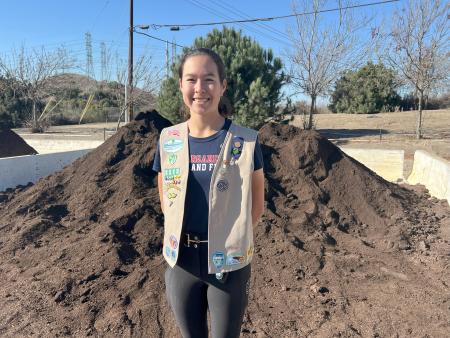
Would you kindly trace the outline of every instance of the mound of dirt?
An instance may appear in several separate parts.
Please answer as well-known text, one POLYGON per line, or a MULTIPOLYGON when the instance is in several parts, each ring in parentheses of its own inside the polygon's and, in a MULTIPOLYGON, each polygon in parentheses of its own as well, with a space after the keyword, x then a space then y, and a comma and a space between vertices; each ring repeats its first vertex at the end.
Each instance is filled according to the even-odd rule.
POLYGON ((3 129, 5 130, 0 129, 0 158, 7 157, 36 154, 38 153, 35 149, 30 146, 17 134, 13 131, 9 129, 3 129))
MULTIPOLYGON (((448 204, 429 197, 422 189, 415 191, 389 183, 346 155, 316 132, 306 132, 286 125, 268 124, 259 131, 265 162, 267 211, 255 231, 256 244, 249 306, 242 331, 244 337, 294 337, 423 336, 441 337, 449 331, 449 235, 450 224, 448 204)), ((7 192, 0 205, 0 269, 3 281, 0 285, 0 336, 51 336, 180 337, 165 297, 164 272, 166 265, 161 255, 163 227, 155 174, 151 168, 159 132, 171 123, 153 111, 141 114, 95 150, 59 172, 40 180, 37 184, 7 192)))

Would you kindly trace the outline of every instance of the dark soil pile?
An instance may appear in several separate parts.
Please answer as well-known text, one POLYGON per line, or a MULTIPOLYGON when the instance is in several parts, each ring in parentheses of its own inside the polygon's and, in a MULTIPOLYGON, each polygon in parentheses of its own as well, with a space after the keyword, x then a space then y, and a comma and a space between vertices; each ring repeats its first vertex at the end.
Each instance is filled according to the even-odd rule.
POLYGON ((37 151, 26 143, 20 136, 13 131, 9 129, 0 129, 0 158, 17 156, 37 154, 37 151))
MULTIPOLYGON (((255 232, 256 246, 253 264, 250 302, 242 332, 243 337, 444 337, 450 330, 449 262, 450 214, 448 204, 429 197, 423 190, 414 191, 389 183, 346 155, 316 132, 306 132, 286 125, 267 124, 260 132, 266 171, 266 213, 255 232)), ((37 336, 180 337, 166 300, 163 274, 166 266, 161 254, 163 227, 155 176, 151 169, 159 131, 170 123, 153 112, 138 115, 137 120, 122 128, 104 144, 60 172, 40 180, 36 185, 5 193, 0 208, 0 336, 37 336)))

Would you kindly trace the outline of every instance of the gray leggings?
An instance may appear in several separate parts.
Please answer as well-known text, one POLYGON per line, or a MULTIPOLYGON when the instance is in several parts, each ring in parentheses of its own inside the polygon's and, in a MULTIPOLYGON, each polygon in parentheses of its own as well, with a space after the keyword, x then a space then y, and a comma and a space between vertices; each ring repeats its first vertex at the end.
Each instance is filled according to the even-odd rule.
POLYGON ((181 332, 183 338, 208 338, 207 317, 207 309, 209 309, 211 324, 211 333, 213 338, 239 338, 241 326, 248 299, 251 268, 249 264, 241 269, 226 274, 224 281, 218 281, 214 274, 208 274, 206 265, 207 253, 207 244, 200 244, 197 248, 191 247, 187 248, 182 246, 178 264, 173 268, 168 267, 165 273, 165 277, 167 298, 181 332))

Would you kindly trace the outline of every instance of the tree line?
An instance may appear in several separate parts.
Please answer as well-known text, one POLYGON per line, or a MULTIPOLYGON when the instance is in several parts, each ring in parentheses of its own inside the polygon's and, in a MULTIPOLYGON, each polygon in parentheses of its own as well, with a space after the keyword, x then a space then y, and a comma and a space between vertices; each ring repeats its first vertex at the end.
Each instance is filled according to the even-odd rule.
MULTIPOLYGON (((292 10, 297 16, 287 32, 291 47, 280 57, 275 56, 272 50, 262 48, 257 41, 232 28, 214 29, 204 37, 198 37, 191 47, 207 47, 216 51, 223 59, 227 69, 228 85, 225 95, 234 111, 232 118, 241 124, 257 128, 270 118, 276 118, 296 111, 296 105, 282 88, 290 87, 291 96, 300 93, 309 97, 309 111, 304 112, 304 128, 313 129, 318 97, 329 98, 329 110, 336 113, 373 113, 409 109, 418 109, 416 134, 419 139, 422 135, 422 112, 425 105, 439 107, 448 104, 449 74, 449 26, 447 21, 450 4, 439 0, 408 0, 400 11, 394 12, 387 23, 374 25, 373 18, 362 16, 350 8, 351 2, 344 0, 339 2, 341 9, 332 16, 321 13, 327 8, 327 0, 299 0, 293 4, 292 10), (436 101, 435 97, 440 95, 442 100, 436 101)), ((47 107, 49 93, 41 90, 48 79, 66 66, 63 52, 52 63, 50 55, 39 66, 47 69, 48 73, 42 72, 42 68, 27 66, 34 71, 29 74, 23 71, 27 62, 18 62, 13 68, 0 58, 0 121, 7 118, 10 125, 17 125, 27 115, 35 125, 47 107), (41 78, 31 76, 37 72, 41 78)), ((171 68, 171 72, 164 80, 156 79, 149 66, 151 60, 140 60, 141 70, 135 69, 135 74, 153 83, 151 91, 157 98, 157 109, 174 123, 185 119, 185 111, 179 91, 177 68, 179 59, 174 59, 171 68)), ((106 100, 111 98, 123 112, 124 108, 123 86, 117 86, 118 94, 113 95, 113 91, 102 92, 99 96, 106 100)), ((124 84, 125 74, 123 70, 115 83, 124 84)), ((138 99, 132 96, 131 101, 134 105, 138 99)))

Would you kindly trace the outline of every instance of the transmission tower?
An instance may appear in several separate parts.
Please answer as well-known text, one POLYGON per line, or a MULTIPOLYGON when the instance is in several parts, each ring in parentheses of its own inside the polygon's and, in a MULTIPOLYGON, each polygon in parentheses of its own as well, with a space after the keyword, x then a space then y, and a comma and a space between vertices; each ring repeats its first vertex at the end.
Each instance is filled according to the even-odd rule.
POLYGON ((172 42, 172 52, 171 63, 174 64, 175 62, 176 55, 177 51, 176 49, 177 45, 176 47, 176 42, 175 37, 173 37, 172 42))
POLYGON ((93 55, 92 57, 92 37, 90 32, 86 32, 85 35, 86 55, 86 73, 88 77, 94 78, 93 55))
POLYGON ((107 55, 106 46, 105 42, 101 42, 101 80, 104 81, 106 80, 106 76, 107 60, 107 55))

